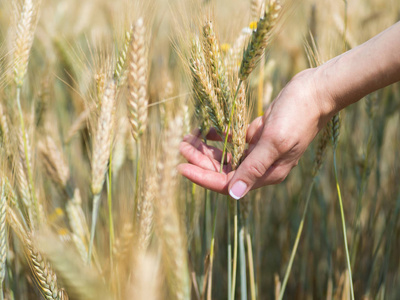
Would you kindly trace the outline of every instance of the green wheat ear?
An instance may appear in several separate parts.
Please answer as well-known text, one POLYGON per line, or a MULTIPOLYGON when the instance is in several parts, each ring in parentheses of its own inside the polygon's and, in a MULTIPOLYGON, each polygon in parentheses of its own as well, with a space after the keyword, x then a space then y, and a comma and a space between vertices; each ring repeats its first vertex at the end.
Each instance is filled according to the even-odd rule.
POLYGON ((243 59, 240 67, 239 74, 239 79, 242 81, 246 80, 249 75, 253 70, 268 44, 269 39, 271 31, 275 25, 282 7, 281 6, 278 0, 273 0, 267 7, 262 18, 258 21, 256 30, 252 34, 250 42, 247 47, 243 55, 243 59))

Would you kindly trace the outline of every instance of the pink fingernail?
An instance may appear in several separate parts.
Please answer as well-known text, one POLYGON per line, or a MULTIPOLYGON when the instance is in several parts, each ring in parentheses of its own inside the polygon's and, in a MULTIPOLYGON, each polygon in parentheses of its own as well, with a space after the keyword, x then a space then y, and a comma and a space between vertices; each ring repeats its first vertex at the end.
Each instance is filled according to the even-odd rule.
POLYGON ((244 194, 247 189, 247 184, 244 182, 240 180, 233 185, 229 192, 230 196, 235 199, 237 200, 241 199, 244 195, 244 194))

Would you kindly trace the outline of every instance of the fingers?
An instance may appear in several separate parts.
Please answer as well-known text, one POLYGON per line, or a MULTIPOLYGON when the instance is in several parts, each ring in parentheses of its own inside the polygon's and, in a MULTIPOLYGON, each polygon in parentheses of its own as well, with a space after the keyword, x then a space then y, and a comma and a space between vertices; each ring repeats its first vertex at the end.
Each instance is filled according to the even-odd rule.
POLYGON ((256 144, 257 142, 260 138, 264 128, 265 122, 270 113, 271 109, 271 105, 270 105, 265 112, 263 116, 258 117, 251 122, 247 130, 246 140, 250 145, 252 144, 256 144))
MULTIPOLYGON (((183 142, 181 144, 181 148, 180 150, 197 150, 208 157, 217 161, 220 162, 222 158, 222 151, 219 149, 205 144, 199 137, 191 135, 187 135, 183 138, 183 142), (190 145, 195 149, 192 149, 188 146, 190 145)), ((231 160, 231 155, 227 155, 224 163, 229 163, 231 160)), ((182 151, 181 151, 182 155, 187 159, 182 151)))
POLYGON ((249 144, 253 144, 257 142, 259 139, 261 135, 264 124, 263 117, 258 117, 252 121, 249 126, 247 130, 246 140, 249 144))
POLYGON ((220 193, 224 194, 228 194, 228 184, 233 175, 233 172, 227 173, 229 174, 215 172, 215 171, 206 170, 202 168, 192 164, 180 164, 177 169, 182 175, 186 177, 193 182, 203 187, 214 191, 220 193))

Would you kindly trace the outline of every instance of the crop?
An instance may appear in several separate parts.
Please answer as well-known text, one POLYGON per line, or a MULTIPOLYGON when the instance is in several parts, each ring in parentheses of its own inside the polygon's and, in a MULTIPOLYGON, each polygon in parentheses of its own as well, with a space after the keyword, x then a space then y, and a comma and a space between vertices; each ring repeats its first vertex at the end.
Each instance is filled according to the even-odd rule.
POLYGON ((400 86, 396 84, 371 94, 333 118, 309 148, 298 165, 283 183, 254 190, 239 202, 197 186, 178 174, 176 167, 182 160, 179 150, 181 140, 203 141, 209 148, 216 147, 224 151, 221 164, 213 167, 220 172, 237 168, 247 153, 246 129, 250 121, 261 115, 281 89, 296 73, 308 67, 314 67, 368 39, 399 19, 400 4, 395 1, 327 1, 229 0, 203 1, 11 0, 0 2, 0 299, 366 299, 398 299, 400 295, 400 262, 397 250, 400 245, 400 165, 397 155, 400 144, 400 86), (219 137, 219 141, 207 139, 211 127, 219 137))

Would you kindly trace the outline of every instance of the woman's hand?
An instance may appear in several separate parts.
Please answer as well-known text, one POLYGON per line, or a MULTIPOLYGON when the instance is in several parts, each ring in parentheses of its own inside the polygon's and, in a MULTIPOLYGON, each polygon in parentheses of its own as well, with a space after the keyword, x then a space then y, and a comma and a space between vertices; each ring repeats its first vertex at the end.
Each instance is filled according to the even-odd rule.
MULTIPOLYGON (((280 93, 262 117, 255 119, 250 125, 247 132, 247 141, 249 145, 245 159, 235 172, 230 169, 229 164, 225 165, 223 172, 219 173, 220 162, 222 155, 222 150, 204 144, 196 136, 189 136, 185 138, 180 147, 181 154, 187 159, 188 163, 179 165, 178 169, 182 174, 192 181, 206 188, 225 194, 229 193, 234 199, 241 199, 249 190, 268 185, 282 182, 293 168, 297 165, 298 161, 318 132, 328 121, 329 115, 324 112, 316 86, 316 82, 314 77, 316 69, 308 69, 295 76, 280 93)), ((227 162, 231 161, 229 156, 227 162)))
POLYGON ((220 150, 202 144, 198 138, 187 137, 181 145, 181 154, 190 162, 177 167, 182 174, 194 182, 202 186, 224 194, 229 193, 234 199, 241 199, 249 190, 266 185, 278 183, 284 180, 292 168, 296 165, 310 143, 319 131, 336 112, 353 103, 370 93, 400 80, 400 21, 378 35, 361 45, 327 62, 318 68, 305 70, 294 77, 280 93, 262 117, 253 121, 248 128, 247 139, 249 146, 245 159, 236 171, 231 171, 227 165, 224 169, 223 173, 219 173, 220 150))

